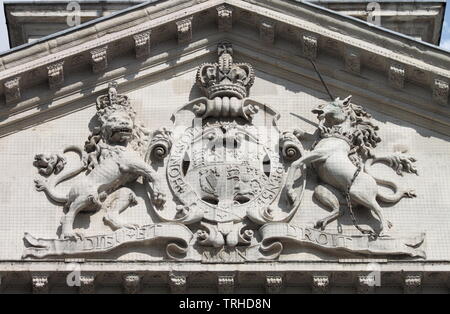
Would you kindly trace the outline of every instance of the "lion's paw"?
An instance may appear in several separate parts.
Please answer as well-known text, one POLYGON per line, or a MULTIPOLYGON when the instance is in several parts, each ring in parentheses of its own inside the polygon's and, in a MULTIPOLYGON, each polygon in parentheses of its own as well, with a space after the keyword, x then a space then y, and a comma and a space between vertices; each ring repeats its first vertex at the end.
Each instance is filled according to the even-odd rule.
POLYGON ((46 187, 45 181, 39 179, 35 179, 34 181, 36 190, 39 191, 43 191, 47 188, 46 187))

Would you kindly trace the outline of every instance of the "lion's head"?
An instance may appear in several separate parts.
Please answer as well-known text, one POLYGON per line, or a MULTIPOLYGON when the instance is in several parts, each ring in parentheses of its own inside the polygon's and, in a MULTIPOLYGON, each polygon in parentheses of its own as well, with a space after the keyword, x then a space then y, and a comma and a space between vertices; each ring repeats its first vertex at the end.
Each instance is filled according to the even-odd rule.
POLYGON ((97 102, 97 116, 100 123, 100 132, 104 141, 109 144, 128 144, 133 138, 133 132, 135 128, 135 118, 136 114, 127 96, 117 94, 117 82, 111 82, 109 86, 108 94, 98 97, 97 102))
POLYGON ((117 105, 112 108, 108 108, 108 110, 98 114, 100 122, 100 127, 102 136, 105 142, 112 144, 126 144, 130 142, 133 138, 133 131, 135 127, 134 114, 132 114, 125 108, 120 108, 123 106, 117 105))
POLYGON ((131 105, 129 98, 125 95, 117 94, 117 82, 112 82, 109 86, 108 94, 98 97, 97 102, 97 115, 99 127, 95 128, 85 144, 85 151, 92 156, 91 159, 97 160, 101 153, 101 146, 105 145, 110 148, 117 146, 129 146, 140 154, 144 155, 144 150, 148 145, 150 132, 141 125, 135 121, 136 113, 131 105))

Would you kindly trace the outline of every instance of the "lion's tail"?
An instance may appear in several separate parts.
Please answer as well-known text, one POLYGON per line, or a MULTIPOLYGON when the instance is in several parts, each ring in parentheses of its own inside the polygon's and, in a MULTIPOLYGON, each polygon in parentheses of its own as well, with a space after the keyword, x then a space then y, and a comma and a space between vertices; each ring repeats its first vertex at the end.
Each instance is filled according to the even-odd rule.
POLYGON ((34 180, 37 191, 44 191, 47 195, 49 197, 56 202, 61 203, 65 203, 68 201, 68 197, 66 193, 62 193, 55 188, 58 184, 64 181, 77 175, 86 168, 86 154, 82 148, 78 146, 69 146, 64 149, 64 153, 71 151, 78 153, 80 158, 80 164, 70 169, 61 172, 57 175, 48 180, 44 179, 38 179, 34 180))
POLYGON ((382 162, 388 165, 395 170, 398 175, 403 175, 402 172, 406 172, 413 173, 417 174, 417 170, 412 163, 415 162, 415 159, 409 156, 405 155, 401 153, 393 153, 393 154, 380 157, 376 157, 368 159, 365 164, 364 168, 366 173, 367 173, 373 177, 377 183, 388 187, 392 189, 395 193, 388 193, 381 191, 378 192, 377 196, 381 201, 389 203, 395 203, 404 197, 409 197, 411 198, 416 196, 413 190, 400 188, 395 182, 382 178, 378 177, 371 172, 372 165, 379 162, 382 162))

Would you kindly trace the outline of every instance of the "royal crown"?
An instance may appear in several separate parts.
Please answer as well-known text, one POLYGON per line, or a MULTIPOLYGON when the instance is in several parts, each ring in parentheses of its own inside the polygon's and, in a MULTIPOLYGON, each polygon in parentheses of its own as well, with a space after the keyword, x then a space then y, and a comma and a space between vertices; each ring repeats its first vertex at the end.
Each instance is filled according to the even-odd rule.
POLYGON ((129 106, 130 102, 128 96, 119 94, 117 92, 117 86, 118 86, 117 82, 113 81, 109 83, 108 88, 108 93, 104 95, 99 96, 96 101, 97 105, 97 110, 101 110, 107 108, 112 108, 116 106, 129 106))
POLYGON ((209 63, 203 64, 199 67, 197 74, 197 83, 208 98, 212 99, 216 97, 236 97, 240 99, 247 97, 249 88, 253 85, 254 79, 254 74, 252 66, 246 63, 233 63, 233 52, 232 45, 226 42, 218 44, 218 62, 213 64, 209 63))

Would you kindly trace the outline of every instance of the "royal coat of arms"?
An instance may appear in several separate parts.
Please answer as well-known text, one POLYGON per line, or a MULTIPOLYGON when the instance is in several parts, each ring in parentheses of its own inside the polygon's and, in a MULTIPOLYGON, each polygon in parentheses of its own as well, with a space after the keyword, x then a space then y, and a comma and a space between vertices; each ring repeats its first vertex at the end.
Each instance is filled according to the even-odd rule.
POLYGON ((99 124, 83 147, 69 146, 63 152, 74 151, 80 155, 79 165, 68 167, 63 153, 37 155, 34 162, 41 176, 36 182, 37 189, 65 207, 67 212, 61 219, 62 232, 59 239, 40 239, 26 233, 25 257, 42 257, 58 255, 82 255, 108 251, 129 243, 153 244, 157 240, 166 242, 166 257, 172 259, 199 260, 203 262, 242 262, 246 260, 273 260, 281 254, 285 242, 362 255, 403 255, 413 257, 425 257, 422 247, 424 234, 403 238, 388 237, 386 230, 390 225, 384 217, 375 198, 396 203, 403 197, 414 197, 414 193, 370 174, 371 164, 382 162, 396 169, 397 173, 408 172, 416 173, 413 158, 400 152, 387 156, 374 156, 373 149, 380 140, 368 114, 360 107, 338 99, 313 111, 318 114, 320 135, 313 147, 305 151, 302 144, 303 131, 297 130, 280 131, 277 125, 279 114, 268 105, 252 100, 248 95, 255 78, 252 66, 246 63, 234 63, 231 43, 219 43, 218 48, 218 62, 201 65, 197 72, 197 83, 204 95, 180 107, 173 115, 173 129, 148 130, 135 120, 135 115, 127 96, 118 94, 116 84, 111 84, 107 95, 98 98, 97 105, 99 124), (347 205, 353 218, 352 204, 364 205, 377 214, 382 227, 379 233, 367 232, 355 224, 361 234, 356 236, 327 232, 326 225, 343 213, 341 207, 347 205), (319 202, 332 209, 331 215, 310 226, 290 225, 291 218, 300 211, 306 184, 306 169, 309 165, 314 169, 322 181, 315 189, 314 196, 319 202), (137 202, 134 191, 127 184, 143 177, 154 215, 159 221, 146 225, 134 225, 121 220, 120 213, 137 202), (94 211, 105 207, 104 221, 113 229, 111 233, 86 237, 73 230, 73 223, 79 211, 94 211), (73 186, 66 196, 58 192, 58 183, 83 174, 83 181, 73 186), (379 181, 395 190, 393 195, 377 192, 376 188, 379 181), (340 204, 339 192, 345 197, 348 203, 340 204), (151 166, 155 163, 159 163, 158 172, 151 166))

